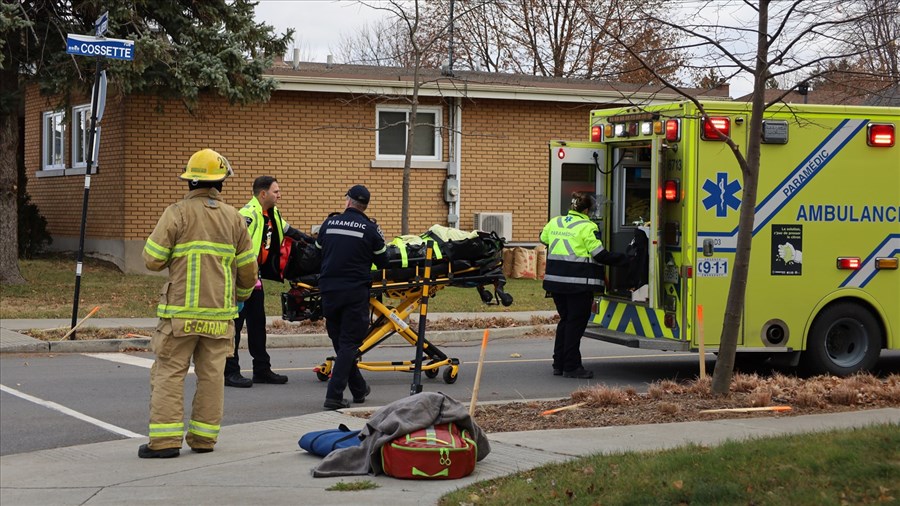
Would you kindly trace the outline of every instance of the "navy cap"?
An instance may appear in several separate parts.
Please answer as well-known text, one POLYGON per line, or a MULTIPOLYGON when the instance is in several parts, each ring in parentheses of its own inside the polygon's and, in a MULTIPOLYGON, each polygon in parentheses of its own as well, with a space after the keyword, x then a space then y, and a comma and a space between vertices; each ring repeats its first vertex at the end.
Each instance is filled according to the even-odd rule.
POLYGON ((360 203, 368 205, 370 198, 370 193, 366 187, 362 185, 356 185, 351 188, 348 191, 345 195, 360 203))

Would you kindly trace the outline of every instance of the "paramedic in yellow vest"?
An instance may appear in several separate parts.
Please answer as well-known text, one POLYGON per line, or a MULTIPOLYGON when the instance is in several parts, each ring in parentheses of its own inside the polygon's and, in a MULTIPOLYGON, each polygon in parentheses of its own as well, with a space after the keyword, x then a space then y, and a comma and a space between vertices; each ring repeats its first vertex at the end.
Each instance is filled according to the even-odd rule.
MULTIPOLYGON (((235 321, 234 354, 227 359, 224 374, 224 385, 241 388, 252 387, 254 383, 284 384, 288 381, 287 376, 275 373, 271 368, 271 360, 266 348, 266 321, 264 292, 262 282, 258 280, 250 297, 246 302, 235 321), (240 368, 238 347, 240 343, 240 335, 245 322, 247 327, 247 343, 249 352, 252 358, 252 379, 243 377, 240 368)), ((252 188, 254 197, 239 211, 245 220, 259 268, 259 278, 279 281, 283 278, 280 268, 280 261, 281 246, 285 235, 301 243, 312 242, 312 238, 293 228, 283 220, 276 204, 280 198, 280 188, 276 178, 269 176, 259 176, 254 180, 252 188)))
POLYGON ((179 455, 183 437, 192 450, 199 453, 211 452, 216 444, 222 418, 224 388, 222 378, 226 357, 232 350, 233 321, 243 300, 249 297, 257 278, 257 263, 244 220, 235 208, 225 203, 220 195, 224 179, 233 174, 227 159, 211 149, 203 149, 192 156, 180 178, 188 182, 189 192, 183 200, 169 206, 163 213, 145 245, 143 256, 147 268, 155 272, 168 268, 168 281, 163 287, 157 311, 160 320, 150 342, 156 358, 151 368, 149 443, 139 447, 139 458, 171 458, 179 455), (184 380, 192 361, 197 380, 186 438, 184 434, 184 380))
POLYGON ((553 359, 553 374, 569 378, 590 379, 594 373, 583 367, 580 350, 580 343, 590 317, 594 292, 602 292, 604 275, 602 264, 621 265, 626 261, 627 256, 604 249, 600 238, 601 234, 597 224, 591 221, 588 215, 594 203, 593 193, 577 192, 572 194, 570 211, 565 215, 552 218, 543 229, 539 240, 548 246, 546 269, 542 287, 551 294, 560 317, 555 336, 553 359))

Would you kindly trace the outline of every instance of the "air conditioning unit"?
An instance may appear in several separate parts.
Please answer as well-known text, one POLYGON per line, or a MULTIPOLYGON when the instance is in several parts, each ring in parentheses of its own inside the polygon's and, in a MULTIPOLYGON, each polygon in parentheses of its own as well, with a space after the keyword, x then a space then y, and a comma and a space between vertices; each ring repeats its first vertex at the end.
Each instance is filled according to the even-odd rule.
POLYGON ((475 218, 474 225, 476 229, 488 232, 494 232, 500 237, 508 241, 512 239, 512 213, 483 212, 475 214, 475 218))

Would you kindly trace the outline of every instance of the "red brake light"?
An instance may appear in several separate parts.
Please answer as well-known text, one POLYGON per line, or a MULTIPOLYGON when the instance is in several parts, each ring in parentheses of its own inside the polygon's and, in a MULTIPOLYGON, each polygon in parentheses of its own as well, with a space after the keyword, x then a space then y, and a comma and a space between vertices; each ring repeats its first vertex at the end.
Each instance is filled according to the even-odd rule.
POLYGON ((703 121, 703 127, 702 138, 705 140, 723 140, 725 137, 730 135, 730 119, 726 117, 709 117, 703 121))
POLYGON ((602 129, 600 125, 595 125, 591 127, 591 142, 600 142, 601 140, 602 129))
POLYGON ((856 257, 837 257, 837 268, 845 270, 857 270, 860 266, 860 258, 856 257))
POLYGON ((680 121, 677 119, 671 119, 665 121, 665 137, 666 141, 672 142, 676 142, 680 140, 680 121))
POLYGON ((868 124, 868 131, 867 142, 869 146, 882 147, 890 147, 894 145, 895 141, 895 130, 893 124, 868 124))
POLYGON ((666 180, 664 183, 664 198, 666 202, 677 202, 680 200, 678 180, 666 180))

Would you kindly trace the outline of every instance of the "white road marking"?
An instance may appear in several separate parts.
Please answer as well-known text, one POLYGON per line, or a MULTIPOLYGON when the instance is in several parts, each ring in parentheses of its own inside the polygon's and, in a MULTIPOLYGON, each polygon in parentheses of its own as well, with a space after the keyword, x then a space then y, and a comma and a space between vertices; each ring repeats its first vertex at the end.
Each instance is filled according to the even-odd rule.
POLYGON ((47 401, 24 393, 0 384, 0 390, 47 408, 54 410, 73 417, 79 420, 84 421, 119 435, 130 438, 145 438, 146 436, 129 431, 102 421, 51 401, 47 401))
MULTIPOLYGON (((152 365, 154 361, 153 359, 144 358, 122 353, 85 353, 84 356, 135 366, 149 369, 152 365)), ((188 374, 193 374, 195 369, 191 366, 188 370, 188 374)))

